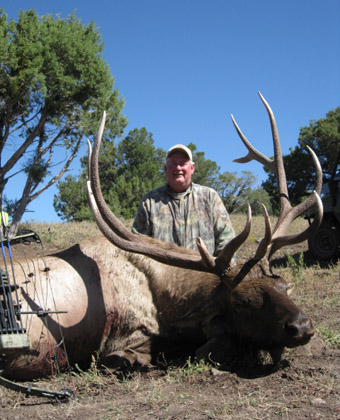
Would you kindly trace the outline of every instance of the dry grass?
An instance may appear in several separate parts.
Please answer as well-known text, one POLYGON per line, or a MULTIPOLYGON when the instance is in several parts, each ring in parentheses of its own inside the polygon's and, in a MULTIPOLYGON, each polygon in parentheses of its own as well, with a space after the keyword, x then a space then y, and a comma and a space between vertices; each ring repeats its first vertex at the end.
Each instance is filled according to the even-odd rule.
MULTIPOLYGON (((44 223, 28 222, 20 225, 19 230, 26 230, 24 229, 34 230, 40 237, 45 244, 53 244, 56 248, 60 249, 68 247, 82 240, 99 234, 99 230, 94 222, 84 221, 86 222, 52 223, 44 223)), ((254 216, 252 219, 252 228, 247 242, 256 244, 262 237, 264 232, 264 220, 262 216, 254 216)), ((239 233, 243 228, 246 220, 246 216, 242 214, 232 214, 231 219, 236 233, 239 233)), ((290 227, 290 232, 293 232, 302 229, 307 226, 307 221, 300 218, 290 227)), ((133 220, 123 221, 122 221, 126 226, 131 227, 133 220)), ((275 217, 271 217, 271 222, 274 227, 277 219, 275 217)))
POLYGON ((22 230, 32 230, 38 234, 46 248, 51 249, 53 248, 58 250, 66 248, 88 238, 100 234, 95 222, 84 222, 56 223, 33 223, 29 222, 19 225, 19 232, 22 230))

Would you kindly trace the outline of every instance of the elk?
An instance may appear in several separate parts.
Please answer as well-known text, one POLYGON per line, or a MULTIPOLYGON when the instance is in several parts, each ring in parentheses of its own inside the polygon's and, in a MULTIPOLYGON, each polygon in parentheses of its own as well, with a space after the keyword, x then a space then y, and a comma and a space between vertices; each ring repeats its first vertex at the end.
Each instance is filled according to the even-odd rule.
MULTIPOLYGON (((27 379, 46 375, 51 372, 51 349, 60 368, 65 368, 68 363, 88 363, 95 352, 104 364, 129 365, 150 363, 160 350, 165 351, 168 344, 173 341, 181 344, 184 340, 194 342, 197 356, 222 358, 235 340, 252 343, 256 348, 268 350, 275 364, 279 362, 284 347, 293 347, 306 344, 314 334, 313 322, 288 298, 286 281, 273 273, 268 261, 277 250, 287 245, 304 241, 317 227, 322 217, 322 205, 317 192, 313 192, 305 201, 295 207, 290 206, 277 128, 272 110, 260 93, 270 119, 274 148, 274 160, 267 158, 251 145, 232 118, 237 131, 248 150, 248 155, 236 161, 243 163, 255 159, 277 174, 281 209, 277 223, 272 230, 268 214, 264 208, 265 233, 254 255, 242 264, 232 264, 233 256, 248 237, 251 226, 251 212, 249 208, 246 224, 241 233, 229 242, 217 257, 210 256, 202 240, 197 239, 198 252, 184 249, 130 232, 111 211, 105 202, 101 191, 98 170, 98 156, 105 123, 105 112, 98 130, 93 148, 89 147, 88 190, 89 203, 102 236, 85 241, 59 253, 46 257, 43 261, 32 260, 26 269, 22 261, 14 265, 23 313, 41 308, 64 310, 68 313, 47 313, 43 316, 24 315, 26 329, 31 341, 31 348, 21 353, 6 354, 2 360, 4 377, 27 379), (292 221, 313 205, 317 207, 317 215, 311 225, 303 232, 287 236, 287 230, 292 221)), ((320 191, 322 179, 320 166, 314 153, 310 150, 316 169, 316 191, 320 191)))

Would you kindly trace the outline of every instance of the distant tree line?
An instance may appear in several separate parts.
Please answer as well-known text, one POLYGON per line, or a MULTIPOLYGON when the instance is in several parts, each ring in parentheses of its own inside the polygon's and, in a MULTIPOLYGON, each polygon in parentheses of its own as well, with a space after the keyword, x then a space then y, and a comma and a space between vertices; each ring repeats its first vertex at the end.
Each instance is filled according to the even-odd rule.
MULTIPOLYGON (((156 148, 151 134, 143 128, 130 131, 128 135, 115 146, 111 141, 106 140, 103 144, 99 158, 99 162, 101 185, 105 200, 117 216, 127 219, 134 218, 140 200, 146 192, 165 184, 166 180, 163 171, 165 161, 166 151, 160 148, 156 148)), ((241 176, 228 172, 220 173, 220 169, 215 162, 205 158, 204 152, 199 152, 194 144, 190 143, 188 147, 192 150, 196 168, 192 178, 193 182, 203 184, 215 188, 219 193, 229 212, 246 212, 248 202, 252 207, 254 215, 261 211, 261 201, 269 207, 269 197, 262 187, 254 187, 257 178, 250 172, 242 172, 241 176)), ((82 170, 78 176, 69 175, 57 184, 58 192, 54 199, 54 207, 60 217, 67 221, 93 219, 87 203, 86 185, 87 165, 87 156, 81 159, 82 170)))

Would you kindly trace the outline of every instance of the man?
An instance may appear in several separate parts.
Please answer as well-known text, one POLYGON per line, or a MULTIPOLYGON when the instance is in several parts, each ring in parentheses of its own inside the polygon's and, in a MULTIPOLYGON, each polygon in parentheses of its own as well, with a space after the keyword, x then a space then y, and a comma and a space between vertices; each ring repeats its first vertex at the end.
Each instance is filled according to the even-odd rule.
POLYGON ((177 144, 169 149, 164 168, 168 184, 147 193, 143 198, 139 206, 135 220, 132 228, 133 232, 147 235, 164 241, 173 242, 180 246, 191 249, 197 249, 196 238, 201 237, 210 253, 216 256, 234 236, 234 232, 229 215, 216 191, 211 188, 192 183, 191 179, 196 167, 192 159, 192 151, 182 144, 177 144))

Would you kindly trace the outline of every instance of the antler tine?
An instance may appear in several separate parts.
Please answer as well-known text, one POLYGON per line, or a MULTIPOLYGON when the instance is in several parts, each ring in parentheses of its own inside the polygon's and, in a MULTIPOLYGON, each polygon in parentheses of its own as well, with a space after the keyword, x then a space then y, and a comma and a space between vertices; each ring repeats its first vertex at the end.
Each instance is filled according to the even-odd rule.
POLYGON ((247 220, 243 231, 226 244, 223 249, 216 258, 215 263, 217 268, 219 272, 223 272, 227 268, 230 266, 230 263, 237 250, 244 243, 248 236, 250 232, 252 215, 251 214, 251 208, 248 204, 247 220))
POLYGON ((136 241, 140 241, 140 239, 127 229, 112 212, 106 203, 103 197, 100 184, 98 166, 98 161, 99 151, 104 130, 106 117, 106 112, 104 111, 97 133, 95 137, 94 146, 92 152, 89 151, 88 174, 90 179, 93 192, 98 208, 106 224, 120 236, 126 239, 136 241))
POLYGON ((264 257, 271 242, 272 236, 272 230, 270 221, 268 213, 266 207, 262 204, 261 203, 263 211, 265 220, 265 235, 263 239, 261 241, 257 249, 254 259, 256 260, 260 260, 264 257))
POLYGON ((92 145, 89 139, 87 137, 88 151, 88 169, 87 180, 89 181, 91 178, 91 164, 90 164, 92 156, 92 145))
POLYGON ((216 261, 214 257, 210 254, 203 241, 200 237, 197 237, 196 240, 196 244, 203 261, 204 261, 205 265, 210 268, 211 271, 215 271, 216 264, 215 261, 216 261))
POLYGON ((312 158, 316 171, 316 179, 314 188, 315 192, 319 195, 321 195, 321 191, 323 183, 323 179, 322 168, 318 158, 314 151, 307 145, 307 149, 309 152, 312 158))
POLYGON ((248 150, 248 154, 242 158, 234 159, 233 162, 242 163, 247 163, 253 160, 257 161, 274 173, 276 172, 276 167, 275 169, 274 161, 264 155, 251 145, 251 144, 247 139, 239 127, 235 120, 233 115, 231 114, 232 121, 239 136, 244 144, 248 150))
POLYGON ((271 108, 260 92, 258 92, 261 100, 265 106, 270 120, 273 141, 274 151, 274 161, 276 170, 275 172, 277 177, 279 196, 280 194, 280 214, 278 222, 279 225, 280 220, 285 217, 287 212, 291 209, 291 205, 289 201, 288 191, 285 172, 282 155, 279 136, 276 121, 273 112, 271 108))
POLYGON ((323 206, 322 201, 319 195, 315 190, 312 194, 305 202, 311 199, 312 205, 315 204, 316 206, 316 213, 312 223, 302 232, 298 234, 294 235, 284 236, 280 236, 273 239, 270 250, 268 254, 268 261, 274 253, 281 248, 285 246, 296 244, 304 241, 309 238, 312 233, 320 226, 322 220, 323 214, 323 206))
POLYGON ((315 204, 319 207, 318 200, 318 195, 320 195, 322 184, 322 169, 318 159, 316 155, 312 149, 308 146, 306 147, 311 155, 316 171, 315 194, 312 193, 309 197, 295 207, 290 207, 289 211, 286 211, 284 215, 282 211, 280 211, 280 216, 278 220, 276 225, 275 230, 273 237, 273 242, 278 240, 279 237, 283 235, 287 230, 290 224, 298 217, 315 204))

